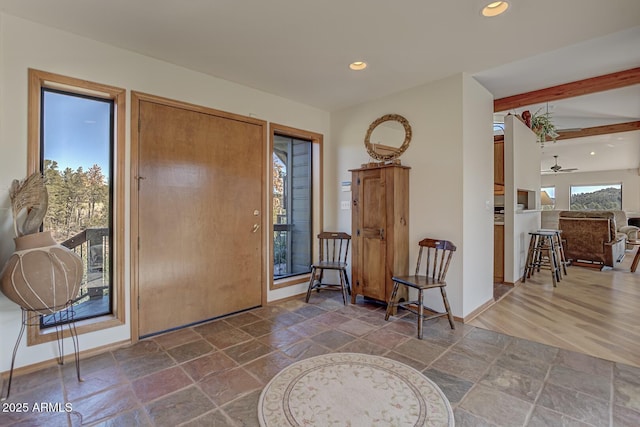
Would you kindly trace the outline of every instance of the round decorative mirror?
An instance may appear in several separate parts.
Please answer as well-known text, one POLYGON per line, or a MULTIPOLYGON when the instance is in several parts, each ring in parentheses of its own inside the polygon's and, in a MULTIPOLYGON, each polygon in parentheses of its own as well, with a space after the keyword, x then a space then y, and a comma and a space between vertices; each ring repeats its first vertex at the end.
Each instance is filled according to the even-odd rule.
POLYGON ((372 122, 367 131, 365 138, 365 144, 367 151, 372 158, 381 161, 387 161, 396 159, 408 148, 412 135, 412 130, 408 121, 402 116, 395 114, 388 114, 379 118, 372 122))

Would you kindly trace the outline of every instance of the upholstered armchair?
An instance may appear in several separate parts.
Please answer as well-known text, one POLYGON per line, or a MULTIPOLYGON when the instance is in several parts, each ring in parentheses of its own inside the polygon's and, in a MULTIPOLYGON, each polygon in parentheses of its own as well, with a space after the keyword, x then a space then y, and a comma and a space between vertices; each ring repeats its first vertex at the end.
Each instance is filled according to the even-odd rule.
POLYGON ((559 229, 559 218, 560 210, 542 210, 541 213, 541 229, 559 229))
MULTIPOLYGON (((637 240, 639 235, 639 227, 629 225, 627 217, 625 211, 613 211, 615 217, 615 221, 617 229, 617 233, 625 236, 626 240, 637 240)), ((630 250, 634 248, 634 246, 627 244, 625 249, 630 250)))

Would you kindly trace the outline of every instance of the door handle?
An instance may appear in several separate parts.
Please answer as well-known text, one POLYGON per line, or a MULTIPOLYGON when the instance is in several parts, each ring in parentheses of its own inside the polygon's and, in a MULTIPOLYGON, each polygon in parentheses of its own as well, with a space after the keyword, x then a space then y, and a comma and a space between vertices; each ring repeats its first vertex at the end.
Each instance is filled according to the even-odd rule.
POLYGON ((147 178, 143 176, 135 176, 134 179, 136 179, 137 183, 138 191, 140 190, 141 182, 143 180, 147 178))
POLYGON ((379 231, 380 239, 383 240, 384 240, 384 229, 382 228, 381 227, 379 231))
POLYGON ((254 224, 252 230, 253 233, 255 233, 259 230, 260 226, 259 224, 254 224))

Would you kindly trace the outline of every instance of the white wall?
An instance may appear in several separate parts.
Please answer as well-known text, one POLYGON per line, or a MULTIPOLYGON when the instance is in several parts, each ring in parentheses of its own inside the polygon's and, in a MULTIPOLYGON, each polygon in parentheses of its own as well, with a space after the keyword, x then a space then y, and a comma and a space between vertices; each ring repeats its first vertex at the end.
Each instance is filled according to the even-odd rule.
MULTIPOLYGON (((471 77, 461 74, 331 114, 332 137, 337 151, 334 165, 326 163, 325 173, 338 177, 333 187, 325 189, 325 194, 334 193, 336 200, 351 200, 351 193, 339 191, 339 181, 351 181, 350 170, 370 161, 364 145, 364 137, 371 122, 385 114, 395 113, 404 116, 412 126, 413 136, 410 146, 401 158, 402 163, 410 167, 410 208, 409 223, 410 245, 410 267, 416 264, 418 240, 428 236, 454 241, 458 248, 447 277, 449 297, 454 315, 463 317, 492 298, 493 215, 492 208, 493 175, 492 96, 471 77)), ((336 229, 351 230, 351 211, 341 210, 336 219, 336 229)), ((440 294, 436 291, 426 296, 433 308, 442 308, 440 294)))
MULTIPOLYGON (((12 241, 14 236, 9 205, 8 189, 12 179, 25 177, 27 160, 27 68, 33 68, 152 94, 248 116, 253 116, 267 121, 324 134, 324 163, 332 163, 336 151, 329 136, 329 113, 311 107, 226 81, 214 78, 147 57, 0 13, 0 130, 0 265, 3 265, 14 249, 12 241)), ((12 342, 17 336, 21 317, 19 307, 0 294, 0 334, 2 341, 0 348, 0 371, 9 370, 12 342)), ((127 325, 82 335, 80 339, 81 350, 98 347, 130 339, 129 312, 127 308, 127 325)), ((51 359, 56 356, 55 343, 26 347, 23 342, 16 361, 18 367, 51 359)), ((325 198, 325 215, 331 223, 335 209, 336 179, 330 170, 325 172, 325 188, 330 196, 325 198)), ((128 300, 130 289, 129 243, 129 185, 125 183, 126 193, 125 293, 128 300)), ((127 107, 126 157, 127 183, 129 179, 130 155, 130 138, 129 134, 130 106, 128 102, 127 107)), ((303 289, 305 285, 269 293, 268 300, 280 298, 303 289)), ((72 349, 71 343, 67 343, 64 349, 72 349)))
POLYGON ((504 157, 505 179, 505 194, 504 198, 505 214, 504 222, 505 244, 505 282, 514 283, 523 276, 529 241, 529 232, 540 228, 540 214, 538 210, 540 206, 540 160, 541 152, 534 133, 515 116, 511 115, 505 117, 504 157), (518 189, 535 191, 535 203, 529 207, 529 211, 520 212, 516 211, 518 189))
POLYGON ((569 210, 570 198, 570 185, 616 184, 614 183, 622 183, 622 209, 630 213, 635 213, 640 214, 640 171, 637 169, 627 169, 625 170, 616 170, 592 172, 582 172, 560 173, 551 174, 542 176, 541 182, 544 187, 551 186, 555 186, 555 193, 556 199, 555 210, 569 210))
POLYGON ((465 277, 463 304, 465 316, 477 308, 479 304, 493 299, 493 285, 485 286, 487 278, 493 284, 493 183, 494 179, 493 132, 488 123, 493 121, 493 96, 473 79, 463 78, 464 95, 463 108, 463 189, 464 193, 463 222, 465 256, 463 266, 464 271, 478 274, 478 284, 474 283, 474 277, 465 277))
MULTIPOLYGON (((410 264, 415 264, 417 241, 426 235, 451 240, 459 247, 448 276, 450 301, 455 315, 463 317, 492 298, 493 219, 491 206, 493 183, 492 96, 468 75, 461 74, 359 106, 332 114, 256 90, 187 70, 183 68, 4 14, 0 14, 0 265, 4 263, 13 251, 13 233, 8 190, 12 179, 26 177, 27 117, 27 68, 33 68, 152 94, 244 115, 249 115, 268 121, 323 134, 324 229, 351 229, 350 210, 338 210, 340 200, 351 200, 351 192, 340 192, 340 181, 350 181, 349 170, 369 161, 363 142, 366 129, 373 120, 387 113, 403 114, 413 126, 413 141, 401 160, 411 168, 410 264)), ((0 294, 0 333, 3 345, 0 349, 0 371, 9 370, 11 344, 20 327, 20 309, 0 294)), ((124 326, 82 335, 80 339, 81 351, 130 339, 129 309, 124 326)), ((24 341, 18 351, 17 368, 56 357, 55 342, 26 348, 24 341)), ((130 290, 129 239, 129 185, 125 184, 126 190, 125 294, 127 307, 130 290)), ((130 180, 130 107, 128 102, 126 130, 126 181, 130 180)), ((302 291, 306 283, 299 286, 267 293, 269 301, 302 291)), ((440 295, 431 295, 435 308, 440 306, 440 295)))

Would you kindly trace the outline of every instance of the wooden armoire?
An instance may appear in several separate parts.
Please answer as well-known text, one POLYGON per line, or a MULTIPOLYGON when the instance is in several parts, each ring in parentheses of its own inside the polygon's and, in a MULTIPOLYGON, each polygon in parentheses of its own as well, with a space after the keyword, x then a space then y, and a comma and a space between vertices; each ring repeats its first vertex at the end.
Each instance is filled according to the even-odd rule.
MULTIPOLYGON (((387 303, 393 290, 392 275, 407 275, 409 271, 409 167, 394 164, 352 169, 352 292, 351 300, 354 304, 357 294, 387 303)), ((400 287, 398 299, 407 299, 406 287, 400 287)))

